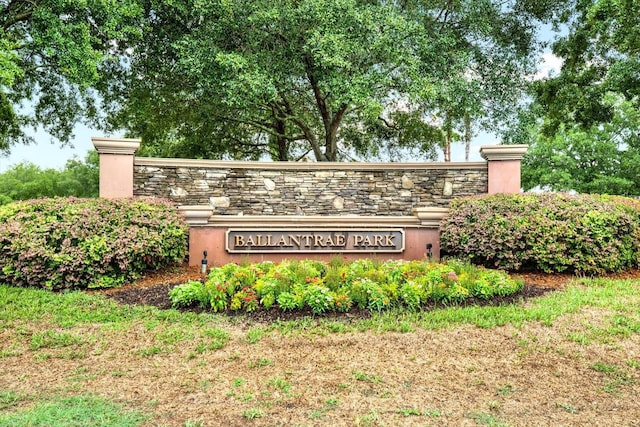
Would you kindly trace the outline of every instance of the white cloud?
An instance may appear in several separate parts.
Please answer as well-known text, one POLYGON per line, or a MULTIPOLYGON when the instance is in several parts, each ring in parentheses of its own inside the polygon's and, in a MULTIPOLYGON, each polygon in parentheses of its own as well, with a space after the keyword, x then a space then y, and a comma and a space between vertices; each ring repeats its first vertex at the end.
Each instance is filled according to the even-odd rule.
POLYGON ((530 77, 533 81, 537 80, 541 80, 556 76, 560 73, 561 68, 563 64, 563 59, 557 56, 550 52, 545 52, 542 56, 541 60, 539 64, 537 73, 530 77))

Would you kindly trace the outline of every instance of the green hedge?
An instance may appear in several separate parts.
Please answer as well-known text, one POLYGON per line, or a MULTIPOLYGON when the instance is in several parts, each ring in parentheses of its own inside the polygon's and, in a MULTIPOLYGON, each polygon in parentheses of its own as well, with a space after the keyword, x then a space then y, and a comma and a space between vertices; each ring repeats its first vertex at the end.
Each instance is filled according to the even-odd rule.
POLYGON ((186 255, 187 227, 175 208, 165 201, 128 199, 116 200, 64 198, 52 198, 13 203, 0 207, 0 282, 15 286, 31 286, 57 290, 71 288, 84 288, 117 286, 147 270, 158 269, 167 265, 184 260, 186 255))
POLYGON ((278 264, 267 262, 244 266, 229 264, 211 270, 205 283, 193 281, 177 286, 169 292, 174 307, 198 305, 214 311, 236 310, 249 311, 277 307, 285 311, 310 309, 314 314, 335 311, 347 311, 353 307, 377 311, 395 306, 417 309, 429 302, 458 302, 470 297, 488 298, 513 294, 522 288, 522 282, 511 279, 506 273, 477 267, 466 263, 451 262, 447 264, 438 264, 425 261, 394 261, 380 262, 364 259, 351 262, 335 260, 328 263, 320 261, 284 261, 278 264))
POLYGON ((617 197, 548 193, 542 194, 491 195, 460 199, 453 202, 448 215, 441 224, 441 244, 442 254, 466 259, 475 264, 514 271, 521 270, 538 270, 548 272, 572 272, 592 274, 618 271, 638 266, 640 247, 640 211, 636 200, 617 197))

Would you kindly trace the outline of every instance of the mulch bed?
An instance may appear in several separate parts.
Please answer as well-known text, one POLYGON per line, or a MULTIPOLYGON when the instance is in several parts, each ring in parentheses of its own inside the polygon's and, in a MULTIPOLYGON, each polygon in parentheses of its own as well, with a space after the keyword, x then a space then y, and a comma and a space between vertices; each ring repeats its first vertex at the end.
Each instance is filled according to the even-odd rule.
MULTIPOLYGON (((157 272, 149 273, 134 283, 117 288, 105 290, 99 292, 121 304, 138 305, 148 305, 163 309, 171 308, 171 302, 168 296, 169 290, 179 284, 192 280, 204 280, 205 276, 201 274, 199 266, 191 267, 184 265, 157 272)), ((569 274, 520 273, 513 276, 524 278, 525 287, 517 294, 506 297, 497 297, 489 300, 469 299, 460 305, 497 305, 506 304, 540 296, 564 286, 577 276, 569 274)), ((301 311, 284 313, 280 310, 274 309, 270 310, 258 310, 252 313, 247 313, 249 317, 257 321, 270 321, 278 319, 289 319, 312 315, 311 312, 301 311)), ((368 317, 370 314, 368 310, 352 310, 348 313, 328 313, 323 317, 334 317, 343 319, 368 317)), ((640 270, 632 270, 625 272, 611 275, 607 277, 618 278, 640 278, 640 270)), ((197 307, 183 309, 187 311, 200 312, 204 309, 197 307)), ((441 304, 435 304, 425 307, 426 310, 443 305, 441 304)))

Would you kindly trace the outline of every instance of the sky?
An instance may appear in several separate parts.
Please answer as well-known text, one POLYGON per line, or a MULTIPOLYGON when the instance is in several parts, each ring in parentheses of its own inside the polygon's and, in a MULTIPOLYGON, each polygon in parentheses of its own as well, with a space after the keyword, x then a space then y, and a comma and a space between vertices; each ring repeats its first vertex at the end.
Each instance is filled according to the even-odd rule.
MULTIPOLYGON (((51 143, 51 136, 42 130, 30 131, 37 143, 30 145, 19 145, 13 146, 8 157, 0 155, 0 173, 4 172, 13 165, 24 162, 30 162, 44 169, 50 168, 63 169, 67 161, 75 156, 83 160, 88 152, 94 148, 91 142, 91 137, 119 137, 123 135, 107 135, 102 132, 83 125, 78 125, 74 130, 74 135, 69 146, 60 146, 59 143, 51 143)), ((561 66, 561 60, 550 53, 543 53, 538 72, 532 79, 540 79, 558 72, 561 66)), ((479 146, 499 144, 500 142, 493 134, 480 133, 471 140, 470 161, 480 161, 479 146)), ((463 144, 452 144, 452 161, 464 161, 464 149, 463 144)))
POLYGON ((87 153, 94 148, 91 142, 91 137, 96 136, 112 136, 117 137, 121 135, 106 135, 101 131, 95 130, 83 125, 79 125, 74 128, 74 136, 71 140, 71 146, 61 146, 56 142, 51 143, 51 136, 43 130, 35 131, 27 131, 30 135, 34 136, 36 143, 29 145, 16 145, 11 148, 11 154, 7 157, 0 156, 0 173, 4 172, 11 166, 19 163, 28 162, 32 163, 43 169, 51 168, 58 169, 63 169, 67 161, 75 156, 82 160, 86 157, 87 153))
MULTIPOLYGON (((89 151, 94 149, 91 141, 91 137, 122 137, 118 134, 108 135, 101 131, 79 124, 74 130, 74 135, 71 139, 71 146, 61 146, 56 142, 51 142, 51 136, 43 130, 29 132, 34 138, 37 143, 29 145, 14 145, 8 157, 0 156, 0 173, 5 172, 12 166, 20 163, 27 162, 33 163, 43 169, 51 168, 56 169, 63 169, 67 161, 75 156, 83 160, 89 151)), ((479 152, 480 146, 499 144, 495 137, 489 134, 478 134, 472 141, 470 151, 470 161, 482 161, 479 152)), ((452 144, 452 161, 464 161, 464 144, 452 144)))
MULTIPOLYGON (((71 140, 72 146, 62 146, 58 143, 51 141, 51 136, 42 130, 29 133, 35 136, 36 144, 28 145, 17 145, 12 147, 10 155, 6 157, 0 156, 0 173, 5 172, 12 166, 20 163, 27 162, 33 163, 43 169, 51 168, 56 169, 63 169, 67 161, 75 156, 82 160, 86 157, 87 153, 94 148, 91 142, 91 137, 121 137, 121 135, 108 135, 100 131, 84 126, 77 126, 74 130, 74 136, 71 140)), ((493 145, 501 143, 492 134, 481 133, 472 139, 470 150, 470 161, 481 161, 482 159, 479 153, 480 147, 484 145, 493 145)), ((457 143, 452 145, 452 162, 464 162, 464 144, 457 143)))

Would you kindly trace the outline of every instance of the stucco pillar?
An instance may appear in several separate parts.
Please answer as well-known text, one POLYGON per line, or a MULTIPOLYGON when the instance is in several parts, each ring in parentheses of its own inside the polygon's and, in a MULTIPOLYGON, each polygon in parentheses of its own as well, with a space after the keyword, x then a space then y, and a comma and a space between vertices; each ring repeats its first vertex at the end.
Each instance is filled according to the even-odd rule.
POLYGON ((480 154, 488 163, 488 194, 505 193, 519 193, 521 190, 521 164, 522 158, 528 149, 528 145, 495 145, 493 146, 482 146, 480 149, 480 154))
POLYGON ((140 140, 134 139, 127 139, 92 137, 92 142, 99 155, 99 196, 103 198, 124 198, 133 196, 133 176, 134 154, 140 145, 140 140))

